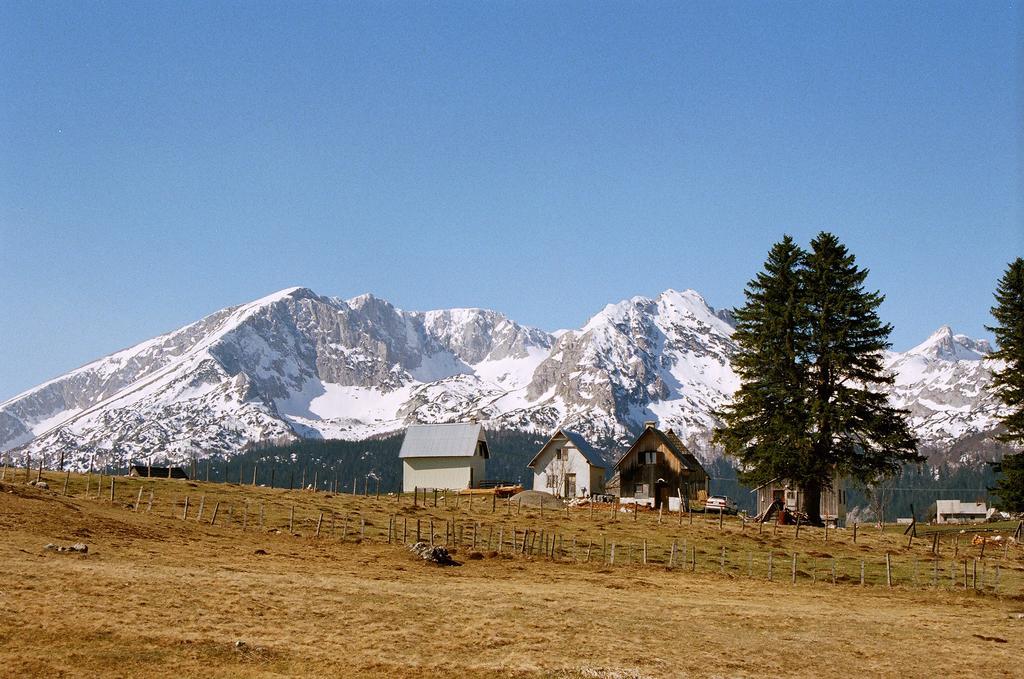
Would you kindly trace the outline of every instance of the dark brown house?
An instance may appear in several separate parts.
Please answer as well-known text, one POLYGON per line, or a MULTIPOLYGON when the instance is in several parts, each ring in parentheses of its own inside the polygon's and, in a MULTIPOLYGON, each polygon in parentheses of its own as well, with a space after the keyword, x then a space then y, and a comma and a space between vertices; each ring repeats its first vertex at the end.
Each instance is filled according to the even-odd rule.
POLYGON ((674 432, 670 429, 664 432, 658 429, 655 422, 647 421, 643 430, 627 452, 616 462, 615 471, 618 477, 620 499, 625 502, 636 502, 649 505, 655 508, 676 509, 679 497, 686 503, 695 500, 699 490, 708 491, 709 476, 698 460, 692 455, 674 432))

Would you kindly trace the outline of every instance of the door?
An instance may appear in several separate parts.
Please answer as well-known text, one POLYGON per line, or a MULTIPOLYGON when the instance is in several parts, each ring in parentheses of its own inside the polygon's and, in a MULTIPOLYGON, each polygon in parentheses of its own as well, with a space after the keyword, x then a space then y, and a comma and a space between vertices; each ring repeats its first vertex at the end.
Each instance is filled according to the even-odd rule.
POLYGON ((656 509, 668 506, 669 498, 669 490, 668 485, 664 482, 660 481, 656 483, 655 502, 654 508, 656 509))
POLYGON ((573 472, 569 474, 566 474, 564 484, 564 497, 569 498, 574 498, 576 495, 576 476, 573 472))

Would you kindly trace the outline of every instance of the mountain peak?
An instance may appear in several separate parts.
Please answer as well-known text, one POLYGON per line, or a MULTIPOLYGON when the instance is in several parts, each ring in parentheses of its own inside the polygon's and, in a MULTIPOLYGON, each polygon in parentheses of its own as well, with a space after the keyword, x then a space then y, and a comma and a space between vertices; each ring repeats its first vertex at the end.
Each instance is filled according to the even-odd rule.
POLYGON ((987 340, 977 340, 962 334, 955 334, 950 325, 942 325, 923 342, 905 353, 949 361, 959 361, 964 360, 973 361, 980 360, 993 350, 987 340))

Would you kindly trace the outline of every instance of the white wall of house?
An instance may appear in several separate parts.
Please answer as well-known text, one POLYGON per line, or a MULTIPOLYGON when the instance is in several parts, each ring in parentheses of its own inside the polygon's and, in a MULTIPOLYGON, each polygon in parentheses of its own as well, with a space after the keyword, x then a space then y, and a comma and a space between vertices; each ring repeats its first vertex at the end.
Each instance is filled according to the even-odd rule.
POLYGON ((534 490, 545 491, 557 497, 578 497, 603 492, 603 482, 604 470, 590 464, 586 458, 570 441, 558 446, 553 446, 539 457, 534 465, 534 490))
POLYGON ((985 503, 964 502, 957 500, 937 500, 936 505, 936 523, 963 523, 985 521, 987 514, 987 507, 985 503))
POLYGON ((403 492, 413 492, 414 488, 464 489, 478 486, 481 481, 485 479, 485 459, 478 454, 471 456, 443 457, 416 457, 403 459, 403 492))

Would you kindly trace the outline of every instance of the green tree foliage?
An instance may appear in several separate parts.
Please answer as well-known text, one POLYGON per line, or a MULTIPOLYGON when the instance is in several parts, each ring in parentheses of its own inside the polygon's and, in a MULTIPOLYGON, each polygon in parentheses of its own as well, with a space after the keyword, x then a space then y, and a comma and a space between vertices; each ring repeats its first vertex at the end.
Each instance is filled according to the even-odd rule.
POLYGON ((812 242, 804 273, 808 334, 805 362, 808 368, 808 394, 811 452, 803 467, 805 509, 812 521, 817 519, 821 488, 828 487, 833 470, 863 482, 896 474, 903 463, 923 461, 916 451, 917 441, 906 421, 906 412, 889 406, 886 394, 871 388, 892 385, 894 378, 883 369, 883 352, 892 346, 887 339, 893 328, 880 320, 877 311, 884 298, 879 292, 866 292, 864 285, 869 270, 857 267, 854 255, 832 234, 822 232, 812 242))
POLYGON ((788 236, 771 249, 763 271, 747 285, 745 305, 736 311, 738 351, 733 362, 742 384, 732 403, 720 413, 724 426, 715 431, 715 441, 741 462, 744 482, 762 482, 781 475, 803 487, 804 511, 812 522, 820 523, 819 506, 821 489, 829 488, 834 471, 863 482, 896 474, 904 463, 921 461, 903 412, 888 405, 886 396, 873 389, 893 382, 882 366, 882 352, 890 346, 887 339, 892 327, 881 322, 877 310, 884 297, 863 287, 869 271, 857 267, 854 256, 830 233, 821 233, 812 241, 809 253, 804 251, 788 236))
MULTIPOLYGON (((995 292, 996 305, 991 310, 997 325, 987 328, 995 334, 998 350, 989 355, 989 359, 1002 362, 1002 366, 993 372, 993 386, 998 397, 1008 408, 1008 413, 1001 418, 1006 430, 998 439, 1013 444, 1024 444, 1024 258, 1018 258, 1009 265, 995 292)), ((1002 473, 994 489, 1001 500, 1002 508, 1012 511, 1024 511, 1024 452, 1005 456, 997 468, 1002 473)))
POLYGON ((713 440, 741 463, 741 481, 755 486, 778 477, 799 478, 802 474, 800 467, 808 453, 806 387, 806 368, 801 361, 806 331, 801 276, 805 252, 788 235, 771 249, 762 271, 747 285, 745 306, 735 310, 736 328, 733 337, 739 347, 732 358, 732 366, 741 379, 741 385, 730 404, 718 414, 726 426, 715 431, 713 440))
POLYGON ((995 485, 992 489, 999 500, 997 506, 1005 511, 1016 512, 1024 512, 1024 453, 1005 455, 1003 459, 991 466, 998 477, 995 485))

